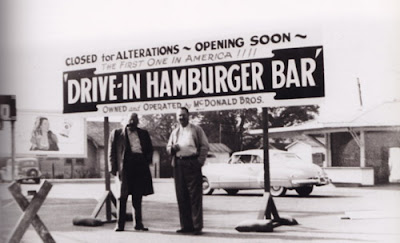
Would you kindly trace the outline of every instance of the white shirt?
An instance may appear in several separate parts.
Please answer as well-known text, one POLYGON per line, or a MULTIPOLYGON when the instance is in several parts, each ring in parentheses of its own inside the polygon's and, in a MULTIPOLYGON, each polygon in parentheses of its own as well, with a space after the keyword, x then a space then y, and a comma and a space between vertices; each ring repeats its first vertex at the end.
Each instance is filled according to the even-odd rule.
POLYGON ((138 136, 137 131, 135 131, 133 132, 128 129, 128 136, 132 153, 142 153, 142 146, 141 148, 140 140, 138 136))
POLYGON ((189 128, 189 126, 184 127, 180 126, 177 142, 178 146, 179 144, 180 150, 175 154, 178 156, 192 156, 197 154, 197 149, 193 138, 192 129, 189 128))

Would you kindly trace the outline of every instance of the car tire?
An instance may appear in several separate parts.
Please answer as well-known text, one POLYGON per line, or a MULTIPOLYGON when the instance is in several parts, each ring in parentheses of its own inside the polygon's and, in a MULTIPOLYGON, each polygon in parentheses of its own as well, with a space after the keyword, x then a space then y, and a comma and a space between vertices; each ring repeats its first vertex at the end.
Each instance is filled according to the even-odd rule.
POLYGON ((237 189, 224 189, 228 194, 229 195, 236 195, 237 194, 239 190, 237 189))
POLYGON ((298 194, 303 197, 308 196, 310 195, 313 190, 313 186, 306 186, 304 187, 300 187, 295 189, 298 194))
POLYGON ((214 189, 212 189, 208 180, 206 177, 203 177, 202 187, 203 189, 203 195, 211 195, 213 193, 214 189))
POLYGON ((285 187, 281 186, 271 186, 270 188, 270 192, 272 196, 276 197, 283 196, 286 194, 286 190, 287 190, 285 187))

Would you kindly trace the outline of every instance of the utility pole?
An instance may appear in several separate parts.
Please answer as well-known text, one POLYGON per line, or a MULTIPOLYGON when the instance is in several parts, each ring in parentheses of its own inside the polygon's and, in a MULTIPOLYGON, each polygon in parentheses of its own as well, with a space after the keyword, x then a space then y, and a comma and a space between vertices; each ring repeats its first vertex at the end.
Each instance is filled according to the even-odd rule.
POLYGON ((219 127, 219 143, 223 142, 222 141, 222 137, 221 139, 222 133, 222 125, 220 122, 219 127))
POLYGON ((357 76, 357 80, 359 95, 360 107, 363 108, 362 96, 361 91, 361 86, 359 78, 357 76))

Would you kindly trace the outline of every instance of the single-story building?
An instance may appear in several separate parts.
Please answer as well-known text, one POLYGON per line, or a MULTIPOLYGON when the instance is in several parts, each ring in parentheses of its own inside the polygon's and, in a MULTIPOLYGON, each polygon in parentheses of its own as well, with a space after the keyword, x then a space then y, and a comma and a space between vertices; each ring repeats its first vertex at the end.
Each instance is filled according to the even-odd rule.
POLYGON ((208 154, 206 162, 213 163, 217 163, 223 161, 228 161, 229 158, 232 152, 232 151, 229 147, 222 143, 210 143, 209 146, 209 154, 208 154))
MULTIPOLYGON (((50 178, 105 178, 104 137, 104 126, 103 122, 87 121, 87 158, 55 158, 47 157, 39 158, 40 164, 40 169, 45 177, 50 178)), ((170 161, 166 152, 166 143, 153 134, 151 134, 152 143, 154 148, 153 159, 153 163, 150 167, 153 178, 168 177, 172 177, 172 171, 170 168, 170 161)), ((110 132, 116 128, 121 127, 121 124, 117 122, 109 122, 109 128, 110 132)))
MULTIPOLYGON (((88 150, 88 157, 85 161, 88 167, 92 168, 96 171, 100 172, 101 177, 104 177, 104 170, 105 166, 104 161, 104 126, 103 122, 92 122, 90 120, 87 124, 88 150)), ((154 178, 169 177, 171 174, 165 171, 165 167, 169 167, 166 164, 168 163, 166 151, 166 142, 163 141, 154 134, 150 133, 150 134, 154 151, 153 154, 153 162, 150 168, 151 173, 154 178)), ((110 132, 116 128, 122 127, 120 123, 116 123, 110 122, 109 124, 110 132)))
MULTIPOLYGON (((330 114, 329 118, 327 116, 296 126, 269 129, 269 137, 272 138, 276 137, 293 138, 300 136, 313 140, 324 149, 326 158, 323 163, 324 168, 334 183, 349 183, 361 185, 371 185, 388 183, 390 177, 392 182, 397 180, 395 172, 400 165, 400 159, 397 152, 400 147, 400 116, 398 112, 400 109, 400 102, 396 101, 384 103, 368 110, 360 110, 347 117, 343 117, 336 114, 330 114)), ((262 130, 252 130, 251 135, 262 134, 262 130)))
POLYGON ((303 136, 303 137, 296 138, 296 140, 285 147, 286 151, 295 153, 303 160, 307 162, 309 162, 322 166, 325 160, 325 148, 319 145, 324 141, 320 141, 324 138, 316 138, 321 142, 319 143, 315 141, 306 137, 307 136, 303 136))
MULTIPOLYGON (((44 176, 48 178, 105 178, 104 149, 104 126, 103 122, 99 122, 87 121, 87 158, 39 158, 40 162, 40 168, 44 176)), ((173 176, 171 162, 171 158, 166 151, 166 142, 162 140, 150 132, 151 137, 154 150, 153 157, 153 163, 150 168, 153 178, 170 178, 173 176)), ((210 143, 210 149, 207 161, 227 161, 232 151, 224 144, 218 143, 210 143)), ((121 127, 120 123, 109 122, 110 133, 113 129, 121 127)))

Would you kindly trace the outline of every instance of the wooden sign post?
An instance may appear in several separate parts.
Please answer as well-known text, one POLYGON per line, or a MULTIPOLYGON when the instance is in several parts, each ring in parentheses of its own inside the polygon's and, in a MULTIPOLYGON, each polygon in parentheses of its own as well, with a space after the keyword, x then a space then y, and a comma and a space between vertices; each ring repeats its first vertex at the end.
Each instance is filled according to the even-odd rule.
POLYGON ((55 243, 55 241, 52 237, 50 233, 40 218, 37 213, 42 205, 49 192, 53 185, 45 180, 39 191, 33 198, 30 203, 22 194, 20 184, 16 182, 10 185, 9 190, 17 203, 24 212, 20 218, 16 226, 12 232, 7 242, 10 243, 18 243, 22 238, 31 223, 43 242, 48 243, 55 243))
POLYGON ((105 165, 104 163, 105 173, 105 191, 92 213, 91 217, 96 219, 105 203, 106 207, 105 206, 106 213, 106 219, 105 223, 108 223, 115 222, 115 220, 112 220, 111 203, 116 207, 117 207, 116 199, 111 190, 110 181, 110 174, 108 164, 108 149, 109 127, 109 121, 108 117, 104 117, 104 159, 105 165))
POLYGON ((271 229, 280 225, 294 225, 298 224, 296 220, 292 218, 287 219, 285 218, 281 218, 276 207, 272 196, 270 193, 270 172, 269 149, 269 142, 268 129, 269 125, 268 116, 268 108, 264 107, 262 110, 263 141, 264 155, 264 203, 265 207, 260 210, 257 219, 271 219, 273 226, 271 229))

